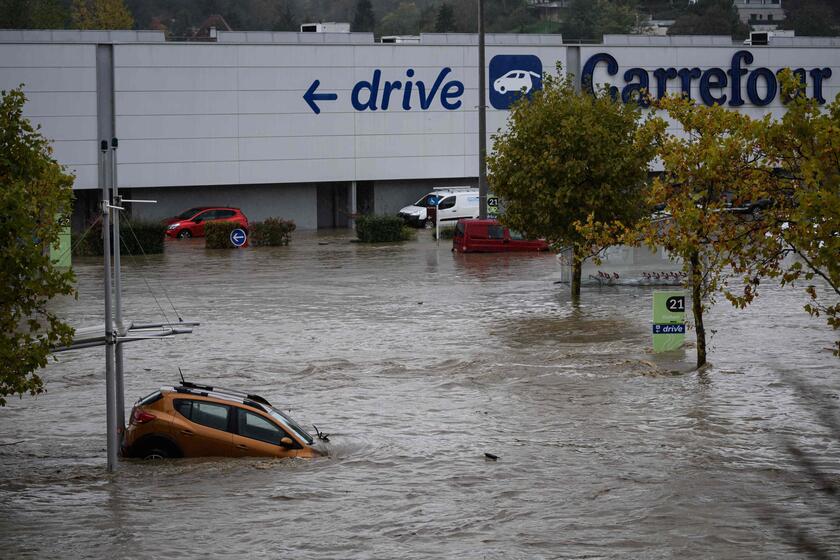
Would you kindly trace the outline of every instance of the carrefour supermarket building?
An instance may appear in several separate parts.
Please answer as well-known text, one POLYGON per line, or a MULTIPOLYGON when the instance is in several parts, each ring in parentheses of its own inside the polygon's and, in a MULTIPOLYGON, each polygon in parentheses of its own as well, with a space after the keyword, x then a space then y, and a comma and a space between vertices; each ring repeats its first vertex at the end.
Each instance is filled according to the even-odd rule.
MULTIPOLYGON (((23 83, 28 100, 24 113, 53 141, 55 158, 76 173, 76 228, 95 211, 101 183, 99 140, 118 137, 117 183, 130 198, 158 200, 157 205, 133 205, 133 216, 150 219, 171 215, 194 205, 229 205, 242 208, 251 221, 276 216, 294 220, 301 229, 344 227, 354 212, 392 214, 435 186, 476 185, 478 173, 477 37, 473 35, 422 34, 420 44, 376 44, 371 34, 327 33, 219 32, 215 43, 167 43, 161 33, 128 31, 0 31, 0 89, 10 89, 23 83)), ((701 103, 717 103, 755 116, 783 111, 775 72, 788 66, 798 73, 810 96, 829 101, 840 92, 840 39, 774 38, 767 46, 746 46, 726 37, 672 37, 608 36, 598 45, 564 45, 559 35, 487 35, 488 147, 492 150, 491 134, 506 125, 507 109, 516 90, 540 88, 542 72, 553 72, 558 61, 579 79, 610 84, 625 100, 642 87, 656 95, 685 90, 701 103)))

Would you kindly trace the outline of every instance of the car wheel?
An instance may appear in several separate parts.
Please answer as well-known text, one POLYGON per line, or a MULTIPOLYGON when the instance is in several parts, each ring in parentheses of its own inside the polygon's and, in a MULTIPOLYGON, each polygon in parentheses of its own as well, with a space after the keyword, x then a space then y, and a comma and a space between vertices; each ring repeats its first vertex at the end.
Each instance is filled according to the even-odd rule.
POLYGON ((144 451, 141 456, 145 460, 158 460, 172 458, 172 454, 168 449, 161 447, 153 447, 144 451))
POLYGON ((431 218, 427 218, 423 223, 423 227, 426 229, 432 229, 434 226, 434 222, 431 218))
POLYGON ((178 238, 183 239, 187 239, 192 237, 192 236, 189 230, 186 229, 182 229, 178 234, 178 238))

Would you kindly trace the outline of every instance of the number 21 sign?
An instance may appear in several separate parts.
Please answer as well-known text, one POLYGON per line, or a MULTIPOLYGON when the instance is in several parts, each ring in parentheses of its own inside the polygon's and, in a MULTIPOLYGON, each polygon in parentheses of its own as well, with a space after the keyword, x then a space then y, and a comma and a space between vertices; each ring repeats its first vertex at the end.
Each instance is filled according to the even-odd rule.
POLYGON ((685 334, 685 294, 681 291, 655 291, 653 295, 653 342, 654 352, 662 352, 679 349, 684 344, 685 334))

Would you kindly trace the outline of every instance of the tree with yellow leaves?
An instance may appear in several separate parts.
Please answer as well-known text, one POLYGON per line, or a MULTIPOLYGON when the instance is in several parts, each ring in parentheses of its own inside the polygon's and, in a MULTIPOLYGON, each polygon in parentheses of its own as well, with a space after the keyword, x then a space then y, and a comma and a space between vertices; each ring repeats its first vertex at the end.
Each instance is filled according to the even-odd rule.
POLYGON ((135 23, 133 17, 123 0, 73 0, 71 7, 71 20, 75 28, 91 30, 96 29, 131 29, 135 23))

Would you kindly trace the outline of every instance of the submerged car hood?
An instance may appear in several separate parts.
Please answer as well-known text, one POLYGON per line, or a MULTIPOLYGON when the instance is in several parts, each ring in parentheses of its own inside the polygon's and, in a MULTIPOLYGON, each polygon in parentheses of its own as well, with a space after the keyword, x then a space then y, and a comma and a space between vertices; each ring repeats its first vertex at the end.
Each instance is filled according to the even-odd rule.
POLYGON ((414 205, 409 205, 400 209, 400 213, 405 214, 421 214, 426 211, 427 208, 414 205))

